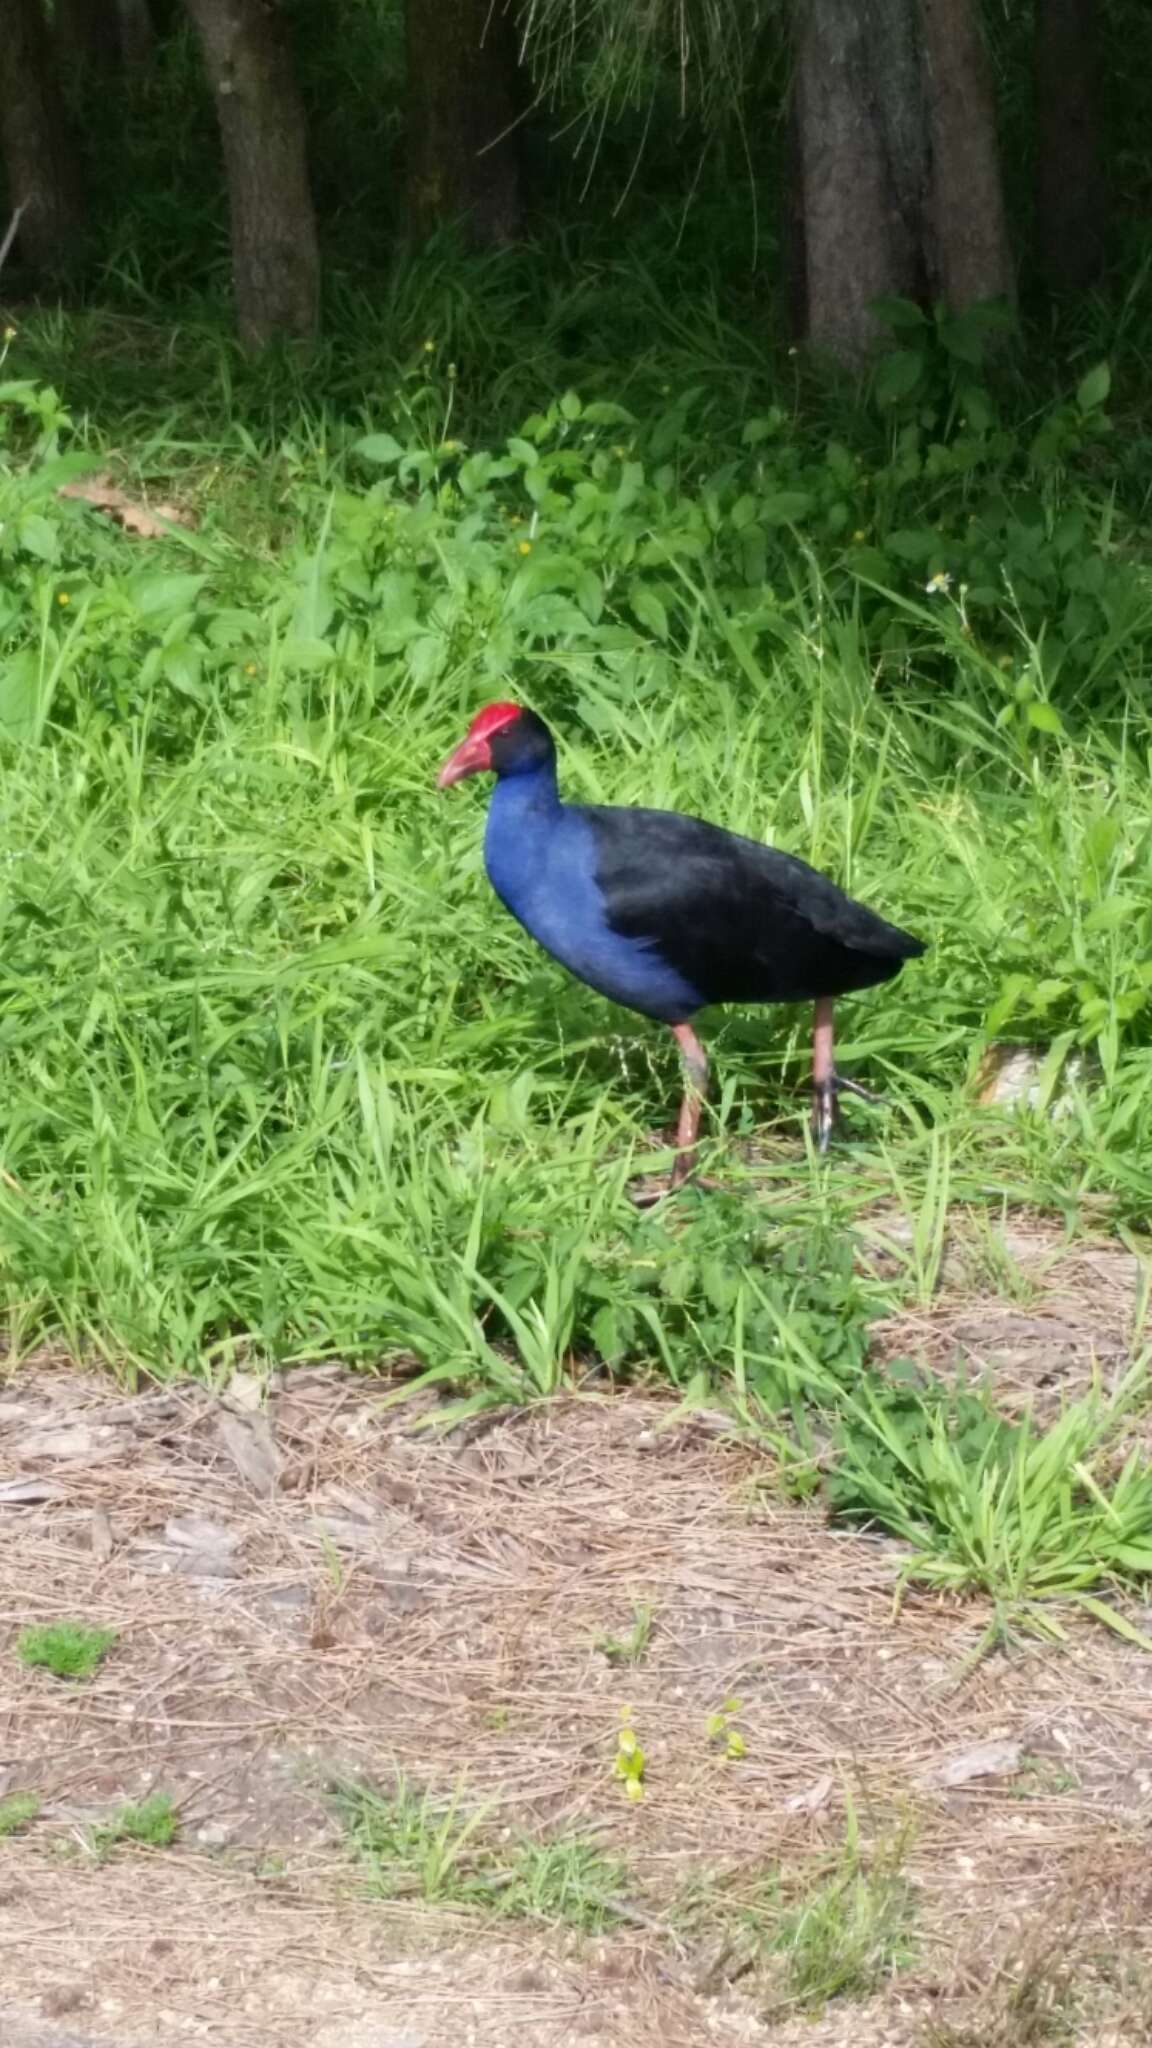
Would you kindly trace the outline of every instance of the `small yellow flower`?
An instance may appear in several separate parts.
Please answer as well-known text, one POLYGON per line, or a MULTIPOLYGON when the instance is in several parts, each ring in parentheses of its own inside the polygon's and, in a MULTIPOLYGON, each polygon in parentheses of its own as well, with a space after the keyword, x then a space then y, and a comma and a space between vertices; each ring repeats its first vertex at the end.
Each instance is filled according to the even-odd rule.
POLYGON ((71 603, 70 595, 65 592, 58 593, 57 601, 59 605, 66 606, 71 603))
POLYGON ((532 552, 532 542, 528 540, 521 540, 518 544, 518 551, 521 556, 526 556, 532 552))
POLYGON ((3 341, 10 342, 16 338, 17 330, 14 326, 8 325, 3 329, 3 341))
POLYGON ((864 541, 866 537, 865 529, 857 529, 853 535, 853 540, 858 543, 864 541))
POLYGON ((244 673, 249 676, 254 676, 257 672, 256 664, 252 663, 245 664, 244 673))
POLYGON ((434 339, 429 338, 424 341, 422 350, 426 353, 430 353, 434 352, 437 345, 434 339))

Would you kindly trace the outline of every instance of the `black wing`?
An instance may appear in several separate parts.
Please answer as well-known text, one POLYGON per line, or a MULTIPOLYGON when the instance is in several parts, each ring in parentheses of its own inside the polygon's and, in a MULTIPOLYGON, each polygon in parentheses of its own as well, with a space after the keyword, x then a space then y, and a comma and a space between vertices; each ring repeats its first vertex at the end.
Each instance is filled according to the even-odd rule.
POLYGON ((598 879, 610 927, 625 936, 651 939, 662 954, 700 993, 704 1003, 804 1000, 864 988, 893 978, 904 960, 923 953, 924 943, 877 916, 803 861, 693 817, 653 810, 582 806, 595 835, 598 879))

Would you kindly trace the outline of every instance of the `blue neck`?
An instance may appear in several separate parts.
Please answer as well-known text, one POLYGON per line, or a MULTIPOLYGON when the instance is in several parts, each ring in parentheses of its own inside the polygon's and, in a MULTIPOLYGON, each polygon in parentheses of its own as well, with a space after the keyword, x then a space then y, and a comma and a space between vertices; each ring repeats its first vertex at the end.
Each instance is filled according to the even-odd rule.
POLYGON ((489 804, 484 841, 485 868, 498 895, 523 923, 530 920, 530 907, 544 884, 548 853, 565 813, 558 794, 554 759, 524 772, 505 775, 498 780, 489 804))
POLYGON ((511 832, 553 816, 561 809, 555 759, 532 769, 503 776, 497 782, 490 801, 488 816, 488 829, 511 832))
POLYGON ((553 759, 534 768, 500 778, 490 801, 484 844, 485 869, 499 898, 540 945, 586 984, 614 1000, 668 1022, 681 1022, 702 1005, 702 995, 657 951, 650 940, 622 935, 612 928, 598 874, 599 855, 594 816, 580 805, 564 805, 559 796, 553 759))

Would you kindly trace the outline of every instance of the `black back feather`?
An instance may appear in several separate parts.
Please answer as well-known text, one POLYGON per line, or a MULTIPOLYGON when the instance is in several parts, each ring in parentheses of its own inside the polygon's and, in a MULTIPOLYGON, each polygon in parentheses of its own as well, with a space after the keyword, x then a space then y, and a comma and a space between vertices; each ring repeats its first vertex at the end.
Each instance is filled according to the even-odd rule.
POLYGON ((897 974, 904 960, 923 954, 924 944, 857 902, 804 861, 690 816, 646 809, 580 806, 593 829, 597 853, 597 880, 605 898, 609 925, 624 936, 649 939, 701 994, 704 1003, 789 1001, 835 996, 887 981, 897 974))

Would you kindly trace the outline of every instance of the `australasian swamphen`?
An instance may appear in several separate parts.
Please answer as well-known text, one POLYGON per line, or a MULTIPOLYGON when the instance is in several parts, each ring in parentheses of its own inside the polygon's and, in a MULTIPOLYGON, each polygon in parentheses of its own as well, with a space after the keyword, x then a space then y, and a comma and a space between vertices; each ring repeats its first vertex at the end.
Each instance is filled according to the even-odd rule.
POLYGON ((691 1170, 708 1076, 708 1059, 688 1020, 711 1004, 814 1001, 813 1131, 822 1151, 835 1121, 837 1089, 865 1092, 836 1074, 833 1055, 833 999, 894 978, 904 961, 924 952, 924 943, 879 917, 801 860, 694 817, 651 809, 564 804, 558 792, 554 738, 537 714, 511 703, 496 703, 480 712, 438 774, 440 790, 476 773, 492 772, 497 778, 488 813, 484 849, 487 874, 499 898, 539 944, 583 982, 622 1005, 671 1026, 686 1068, 673 1185, 691 1170))

